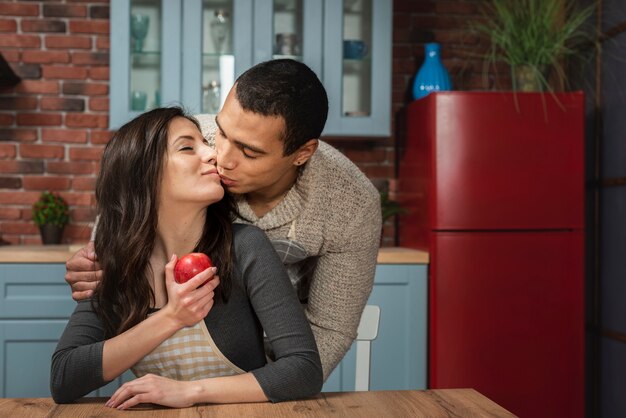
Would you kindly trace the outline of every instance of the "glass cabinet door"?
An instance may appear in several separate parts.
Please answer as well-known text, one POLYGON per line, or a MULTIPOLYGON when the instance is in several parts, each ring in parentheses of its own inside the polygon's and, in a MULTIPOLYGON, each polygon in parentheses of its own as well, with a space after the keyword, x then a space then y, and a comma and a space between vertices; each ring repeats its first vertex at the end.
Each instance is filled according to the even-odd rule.
POLYGON ((273 43, 272 48, 273 50, 272 59, 287 58, 302 61, 302 44, 303 35, 302 31, 303 23, 303 15, 302 11, 303 7, 303 0, 273 0, 273 14, 272 37, 273 43))
POLYGON ((371 90, 372 64, 371 55, 369 50, 372 44, 372 0, 344 0, 343 30, 342 45, 343 52, 342 71, 342 92, 341 115, 348 117, 369 117, 371 113, 371 90))
POLYGON ((109 124, 110 129, 116 129, 129 120, 143 112, 164 104, 180 101, 180 86, 179 53, 181 34, 181 0, 112 0, 111 5, 111 43, 110 70, 111 76, 109 124))
POLYGON ((223 102, 236 76, 252 65, 252 0, 111 0, 111 49, 110 68, 111 76, 109 124, 110 129, 116 129, 142 112, 157 106, 182 105, 189 113, 216 112, 223 102))
POLYGON ((231 1, 204 0, 202 14, 203 19, 202 32, 202 98, 201 113, 217 114, 225 99, 226 95, 234 83, 234 57, 232 40, 233 36, 232 26, 233 10, 231 1))
POLYGON ((132 0, 130 12, 130 37, 129 41, 130 55, 130 88, 128 94, 128 100, 131 111, 142 112, 160 105, 161 63, 161 31, 162 11, 158 0, 132 0))
POLYGON ((254 45, 253 64, 273 59, 288 58, 304 62, 321 78, 322 74, 322 1, 318 0, 254 0, 254 30, 253 41, 254 45))
POLYGON ((190 113, 218 113, 238 74, 250 64, 250 40, 252 36, 252 0, 183 0, 183 33, 181 53, 182 93, 182 102, 190 113))
POLYGON ((329 95, 329 116, 324 135, 390 136, 391 131, 390 121, 391 107, 391 43, 392 7, 391 0, 327 0, 325 4, 324 17, 324 83, 329 95))

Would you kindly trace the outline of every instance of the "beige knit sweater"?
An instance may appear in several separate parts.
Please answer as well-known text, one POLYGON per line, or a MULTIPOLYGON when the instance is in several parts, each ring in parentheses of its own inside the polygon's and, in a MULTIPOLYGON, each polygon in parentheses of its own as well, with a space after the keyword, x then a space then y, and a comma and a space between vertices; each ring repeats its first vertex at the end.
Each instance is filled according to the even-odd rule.
MULTIPOLYGON (((318 149, 304 167, 296 183, 276 207, 259 219, 241 195, 237 201, 242 218, 238 222, 253 224, 264 230, 281 256, 303 303, 307 303, 306 314, 311 324, 319 350, 324 373, 326 379, 350 347, 356 336, 361 314, 372 289, 381 230, 381 211, 378 191, 361 171, 347 158, 337 150, 320 140, 318 149)), ((213 141, 215 128, 213 115, 197 115, 204 135, 213 141)))

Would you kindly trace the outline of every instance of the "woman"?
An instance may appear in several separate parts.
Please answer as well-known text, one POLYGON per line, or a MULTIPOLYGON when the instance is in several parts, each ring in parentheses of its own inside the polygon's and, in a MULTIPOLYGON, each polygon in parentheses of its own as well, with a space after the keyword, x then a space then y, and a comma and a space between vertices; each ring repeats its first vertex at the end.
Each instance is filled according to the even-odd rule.
POLYGON ((214 403, 276 401, 312 396, 321 390, 322 368, 312 332, 278 256, 262 231, 254 227, 232 224, 234 204, 221 185, 215 164, 215 153, 202 136, 197 122, 178 108, 161 108, 145 113, 119 129, 105 149, 96 189, 100 216, 94 244, 104 273, 93 299, 78 303, 52 357, 51 390, 55 402, 70 402, 104 385, 130 368, 140 377, 121 386, 106 404, 121 410, 147 401, 177 408, 207 402, 214 403), (173 280, 173 269, 178 256, 191 252, 206 252, 220 272, 219 278, 214 268, 207 269, 182 285, 173 280), (263 344, 264 330, 276 356, 275 362, 267 364, 263 344))

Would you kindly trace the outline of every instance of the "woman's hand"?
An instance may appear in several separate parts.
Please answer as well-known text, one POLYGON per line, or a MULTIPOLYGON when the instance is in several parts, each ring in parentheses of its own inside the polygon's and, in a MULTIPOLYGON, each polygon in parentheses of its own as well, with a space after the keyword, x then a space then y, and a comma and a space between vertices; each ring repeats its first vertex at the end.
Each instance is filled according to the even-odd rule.
POLYGON ((174 267, 177 261, 177 256, 173 255, 169 262, 165 265, 166 286, 168 297, 168 302, 162 311, 177 321, 181 328, 191 326, 204 319, 213 305, 214 299, 214 290, 219 283, 219 278, 216 274, 216 267, 209 268, 198 274, 185 283, 181 284, 175 282, 174 277, 174 267), (204 285, 202 285, 206 280, 210 280, 204 285))
POLYGON ((117 390, 107 402, 105 406, 122 410, 132 407, 140 403, 152 403, 177 408, 189 407, 193 405, 192 397, 194 388, 193 382, 179 381, 151 374, 146 375, 124 384, 117 390))

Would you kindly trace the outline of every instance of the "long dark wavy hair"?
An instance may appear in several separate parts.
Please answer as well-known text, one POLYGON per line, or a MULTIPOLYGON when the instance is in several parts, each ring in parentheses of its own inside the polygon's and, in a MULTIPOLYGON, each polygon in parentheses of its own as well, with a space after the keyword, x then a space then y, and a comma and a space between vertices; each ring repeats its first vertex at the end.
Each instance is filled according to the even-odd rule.
MULTIPOLYGON (((120 128, 106 146, 103 154, 99 176, 96 183, 96 194, 99 218, 95 238, 95 249, 104 275, 95 293, 93 305, 104 325, 107 337, 115 336, 129 329, 146 318, 155 301, 155 296, 150 284, 151 273, 150 260, 156 239, 158 219, 158 196, 166 154, 169 124, 175 117, 184 117, 191 121, 200 129, 198 122, 179 107, 157 108, 141 115, 120 128)), ((226 192, 224 198, 208 207, 202 235, 194 251, 206 253, 219 269, 220 284, 216 289, 216 299, 227 302, 231 287, 233 224, 235 210, 234 201, 226 192)))

